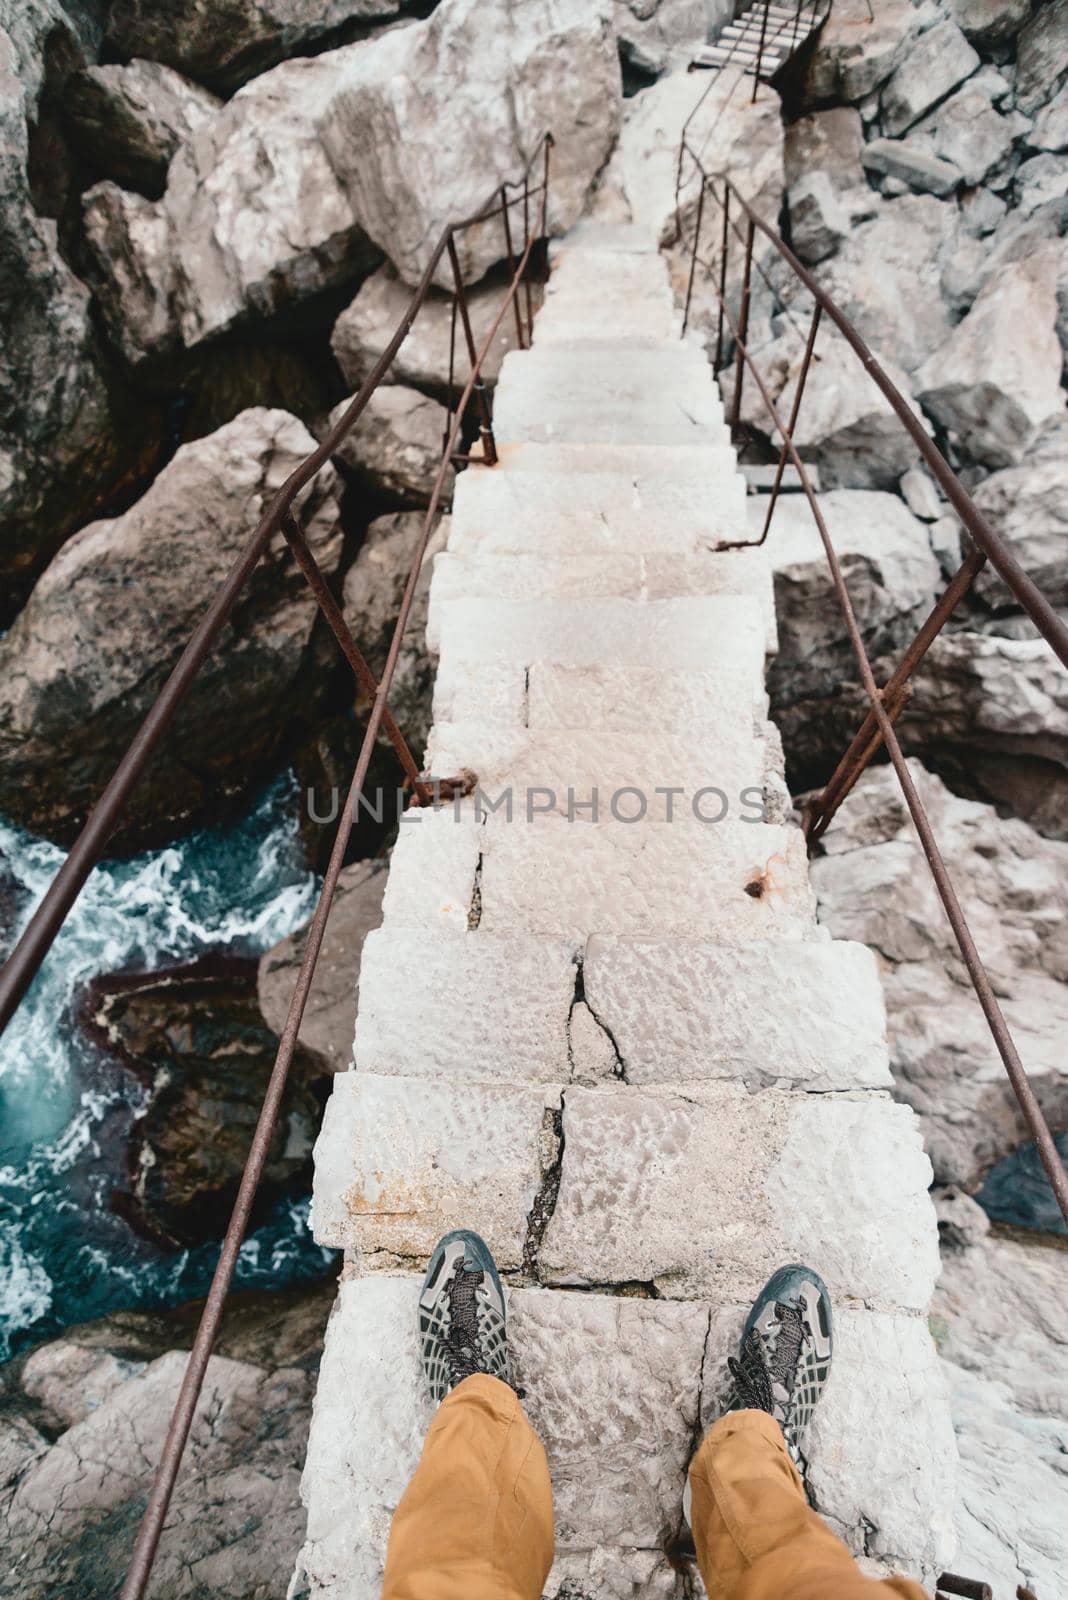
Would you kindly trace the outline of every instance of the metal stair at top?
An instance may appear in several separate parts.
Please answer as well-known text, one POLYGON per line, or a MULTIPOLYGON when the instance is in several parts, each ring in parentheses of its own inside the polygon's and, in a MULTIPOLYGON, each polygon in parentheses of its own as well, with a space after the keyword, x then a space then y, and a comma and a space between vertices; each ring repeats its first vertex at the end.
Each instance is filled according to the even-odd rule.
POLYGON ((830 8, 820 0, 801 0, 796 4, 772 4, 765 0, 757 1, 723 30, 714 44, 706 45, 690 62, 690 70, 719 68, 731 64, 766 80, 772 78, 792 55, 803 45, 822 24, 830 8))

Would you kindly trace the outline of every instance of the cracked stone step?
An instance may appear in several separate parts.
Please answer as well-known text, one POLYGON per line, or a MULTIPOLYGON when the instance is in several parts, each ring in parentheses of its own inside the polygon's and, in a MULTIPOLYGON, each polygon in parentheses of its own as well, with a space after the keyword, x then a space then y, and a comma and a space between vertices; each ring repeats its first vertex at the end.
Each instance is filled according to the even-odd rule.
MULTIPOLYGON (((510 1338, 526 1408, 546 1445, 554 1493, 559 1554, 545 1592, 552 1598, 569 1581, 597 1599, 661 1593, 663 1535, 680 1524, 685 1473, 698 1426, 706 1429, 719 1413, 727 1355, 735 1353, 747 1305, 709 1306, 520 1287, 509 1292, 510 1338), (591 1481, 590 1439, 598 1440, 597 1470, 591 1481)), ((423 1385, 416 1331, 417 1275, 344 1277, 327 1334, 302 1489, 309 1520, 302 1562, 312 1592, 324 1600, 378 1600, 391 1515, 415 1467, 432 1410, 423 1385)), ((866 1517, 875 1547, 900 1547, 914 1572, 918 1545, 930 1569, 944 1567, 952 1498, 953 1447, 934 1348, 921 1319, 845 1309, 837 1312, 835 1364, 813 1425, 811 1480, 817 1507, 851 1543, 866 1517)), ((665 1594, 676 1592, 673 1572, 665 1594)))
POLYGON ((729 431, 725 427, 717 441, 683 441, 677 438, 669 443, 650 443, 647 439, 640 442, 617 443, 594 440, 498 441, 499 464, 492 472, 503 476, 517 471, 564 473, 576 475, 609 474, 626 483, 649 478, 690 480, 708 471, 738 473, 737 458, 729 439, 729 431))
POLYGON ((314 1236, 322 1246, 348 1251, 365 1269, 428 1259, 438 1238, 475 1218, 502 1271, 536 1270, 541 1282, 556 1285, 653 1284, 668 1299, 751 1299, 781 1262, 802 1259, 822 1274, 836 1303, 886 1310, 924 1310, 938 1272, 937 1229, 927 1188, 932 1175, 913 1111, 880 1094, 801 1094, 708 1083, 650 1089, 626 1085, 457 1084, 351 1072, 336 1075, 316 1148, 312 1216, 314 1236))
POLYGON ((656 237, 652 230, 640 224, 599 222, 589 219, 581 220, 562 238, 552 240, 549 246, 550 260, 554 267, 557 261, 576 251, 592 250, 598 253, 609 251, 645 254, 656 252, 658 246, 656 237))
POLYGON ((762 550, 747 552, 679 554, 602 553, 572 556, 566 564, 542 551, 490 556, 477 549, 468 557, 444 552, 435 557, 427 630, 428 644, 436 651, 439 643, 439 606, 456 598, 529 599, 624 598, 636 600, 655 600, 690 596, 745 595, 759 600, 766 623, 766 648, 771 654, 777 646, 772 572, 762 550))
POLYGON ((610 802, 622 789, 638 789, 647 799, 649 821, 674 822, 681 828, 706 827, 670 789, 691 793, 706 785, 714 785, 735 800, 745 794, 747 809, 758 815, 769 766, 765 741, 754 736, 754 723, 743 709, 701 739, 661 733, 655 726, 626 734, 594 728, 571 730, 566 738, 557 730, 540 731, 486 723, 435 723, 429 736, 426 763, 432 773, 475 772, 487 808, 503 807, 502 815, 524 815, 530 794, 549 793, 544 805, 559 815, 595 819, 588 808, 595 794, 598 814, 610 815, 610 802))
POLYGON ((536 323, 533 347, 538 351, 561 341, 584 343, 616 337, 625 328, 630 348, 641 341, 679 341, 682 320, 675 308, 664 260, 655 252, 643 255, 587 249, 563 254, 557 258, 536 323))
MULTIPOLYGON (((626 932, 634 938, 701 938, 727 942, 765 938, 808 940, 817 936, 814 895, 809 882, 804 841, 799 829, 789 825, 727 821, 683 829, 672 823, 567 820, 556 815, 492 814, 477 823, 471 798, 442 810, 407 813, 394 849, 384 900, 384 920, 387 926, 428 927, 456 933, 477 925, 488 931, 543 933, 576 942, 596 933, 626 932)), ((535 795, 530 807, 545 803, 535 795)))
POLYGON ((363 947, 354 1058, 357 1071, 469 1082, 529 1081, 548 1083, 615 1078, 621 1070, 630 1084, 645 1085, 737 1079, 749 1086, 828 1090, 891 1087, 882 993, 874 957, 865 945, 817 940, 726 945, 693 940, 643 941, 595 935, 584 948, 566 940, 473 930, 449 941, 433 931, 387 926, 371 932, 363 947))
MULTIPOLYGON (((723 456, 721 466, 688 450, 689 476, 676 472, 669 478, 644 472, 644 463, 621 464, 618 472, 561 472, 548 465, 532 471, 529 452, 521 464, 466 471, 457 479, 448 549, 458 557, 525 556, 537 554, 567 565, 588 555, 664 557, 708 553, 722 540, 748 537, 746 483, 732 456, 723 456)), ((718 562, 767 563, 764 551, 738 551, 715 557, 718 562)), ((557 453, 554 446, 531 447, 530 452, 557 453)))
POLYGON ((494 398, 493 431, 502 444, 523 441, 551 442, 557 439, 584 443, 707 446, 729 441, 722 405, 702 354, 681 343, 654 348, 584 343, 582 361, 577 363, 568 347, 556 346, 511 353, 504 360, 494 398))

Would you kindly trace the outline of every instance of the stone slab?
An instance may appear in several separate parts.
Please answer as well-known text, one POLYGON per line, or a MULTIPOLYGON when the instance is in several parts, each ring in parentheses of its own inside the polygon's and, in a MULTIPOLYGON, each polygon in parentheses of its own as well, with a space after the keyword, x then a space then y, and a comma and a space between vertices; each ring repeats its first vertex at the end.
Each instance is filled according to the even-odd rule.
POLYGON ((724 428, 716 441, 687 442, 677 438, 668 443, 643 442, 619 443, 591 440, 513 441, 499 440, 499 464, 503 475, 516 471, 579 474, 623 474, 629 482, 632 478, 691 479, 707 470, 737 470, 736 456, 730 442, 728 429, 724 428))
POLYGON ((548 728, 567 729, 593 725, 607 730, 638 731, 654 723, 665 732, 700 737, 705 730, 714 731, 749 711, 756 723, 765 720, 768 698, 761 684, 754 687, 749 671, 734 666, 711 669, 659 671, 655 668, 613 664, 572 667, 550 662, 535 662, 529 667, 525 683, 525 724, 532 729, 548 728))
POLYGON ((875 957, 867 947, 858 943, 765 941, 731 946, 690 940, 652 941, 596 936, 589 941, 583 960, 583 986, 587 1005, 613 1037, 629 1083, 641 1084, 738 1078, 751 1087, 797 1087, 812 1090, 891 1087, 883 998, 875 957))
POLYGON ((567 1284, 653 1282, 667 1296, 751 1299, 783 1261, 803 1260, 822 1274, 836 1302, 886 1309, 926 1309, 939 1268, 935 1216, 927 1191, 931 1170, 912 1111, 883 1097, 785 1094, 770 1090, 751 1095, 738 1085, 694 1085, 669 1090, 568 1088, 565 1093, 563 1124, 565 1146, 558 1200, 541 1245, 539 1261, 543 1281, 567 1284))

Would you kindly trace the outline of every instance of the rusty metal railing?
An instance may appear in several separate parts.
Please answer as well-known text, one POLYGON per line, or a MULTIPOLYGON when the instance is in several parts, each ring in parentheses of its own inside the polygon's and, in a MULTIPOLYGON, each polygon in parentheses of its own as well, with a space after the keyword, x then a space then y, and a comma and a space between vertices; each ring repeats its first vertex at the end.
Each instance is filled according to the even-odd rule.
POLYGON ((217 593, 43 899, 0 973, 0 1031, 7 1026, 119 822, 124 806, 273 536, 282 533, 345 657, 372 706, 307 938, 303 959, 237 1195, 179 1391, 124 1584, 121 1600, 143 1600, 207 1367, 268 1152, 372 750, 380 730, 389 738, 410 784, 412 805, 425 805, 465 788, 472 778, 430 779, 421 773, 387 703, 424 556, 452 463, 478 459, 491 466, 497 459, 482 372, 488 353, 506 316, 514 310, 515 336, 521 348, 530 342, 533 323, 531 280, 537 266, 533 254, 546 237, 552 136, 544 133, 521 176, 500 186, 481 210, 444 228, 400 324, 355 397, 318 446, 285 481, 217 593), (430 291, 437 269, 447 256, 453 281, 448 418, 441 455, 380 681, 376 678, 353 637, 301 530, 293 506, 298 493, 330 459, 388 373, 430 291), (510 275, 498 311, 480 345, 476 347, 456 243, 458 234, 501 217, 503 254, 510 275), (482 450, 478 458, 458 450, 468 409, 475 405, 482 450), (458 396, 454 387, 456 321, 462 325, 470 372, 458 396), (522 218, 522 235, 514 238, 510 214, 515 209, 522 218))
POLYGON ((911 676, 988 561, 1062 662, 1068 668, 1068 628, 978 508, 912 408, 851 323, 776 232, 754 209, 729 176, 710 173, 684 136, 679 160, 680 182, 698 181, 683 331, 690 320, 698 266, 707 271, 718 306, 714 365, 724 372, 727 334, 735 345, 732 395, 728 411, 733 437, 738 433, 745 375, 750 373, 782 444, 764 527, 758 539, 721 542, 720 550, 762 544, 768 539, 787 463, 793 464, 817 527, 869 709, 826 786, 806 805, 803 824, 811 848, 818 840, 870 761, 885 746, 970 980, 1062 1213, 1068 1221, 1068 1176, 997 999, 904 756, 895 727, 907 701, 911 676), (834 324, 891 407, 971 540, 972 548, 885 685, 877 683, 833 542, 795 436, 807 381, 823 319, 834 324), (767 241, 812 298, 811 319, 789 417, 784 420, 747 343, 757 235, 767 241), (701 234, 708 196, 721 214, 718 262, 701 259, 701 234), (731 311, 728 262, 733 239, 743 251, 738 316, 731 311), (685 160, 693 165, 685 180, 680 179, 685 160))

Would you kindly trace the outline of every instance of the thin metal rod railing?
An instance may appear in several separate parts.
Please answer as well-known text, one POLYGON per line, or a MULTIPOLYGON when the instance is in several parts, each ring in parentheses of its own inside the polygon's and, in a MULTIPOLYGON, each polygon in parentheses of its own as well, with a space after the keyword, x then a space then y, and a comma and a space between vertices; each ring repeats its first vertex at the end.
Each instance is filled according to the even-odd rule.
MULTIPOLYGON (((880 366, 856 330, 725 175, 719 175, 724 198, 716 194, 715 180, 689 151, 699 170, 701 183, 724 210, 732 197, 748 218, 746 258, 739 318, 732 315, 724 283, 716 288, 719 315, 726 323, 735 342, 737 363, 750 372, 786 453, 794 466, 817 527, 870 710, 826 790, 814 800, 813 816, 820 816, 825 796, 832 815, 881 743, 886 749, 970 980, 1062 1213, 1068 1221, 1068 1176, 991 984, 893 726, 903 706, 909 677, 950 614, 970 588, 983 561, 988 558, 1063 661, 1068 665, 1068 633, 1040 591, 987 523, 920 422, 880 366), (757 229, 765 235, 810 288, 818 309, 837 325, 898 414, 976 545, 882 691, 878 686, 833 542, 808 472, 793 438, 799 407, 794 404, 789 422, 783 420, 746 341, 751 259, 757 229)), ((736 376, 734 416, 741 387, 736 376)))

